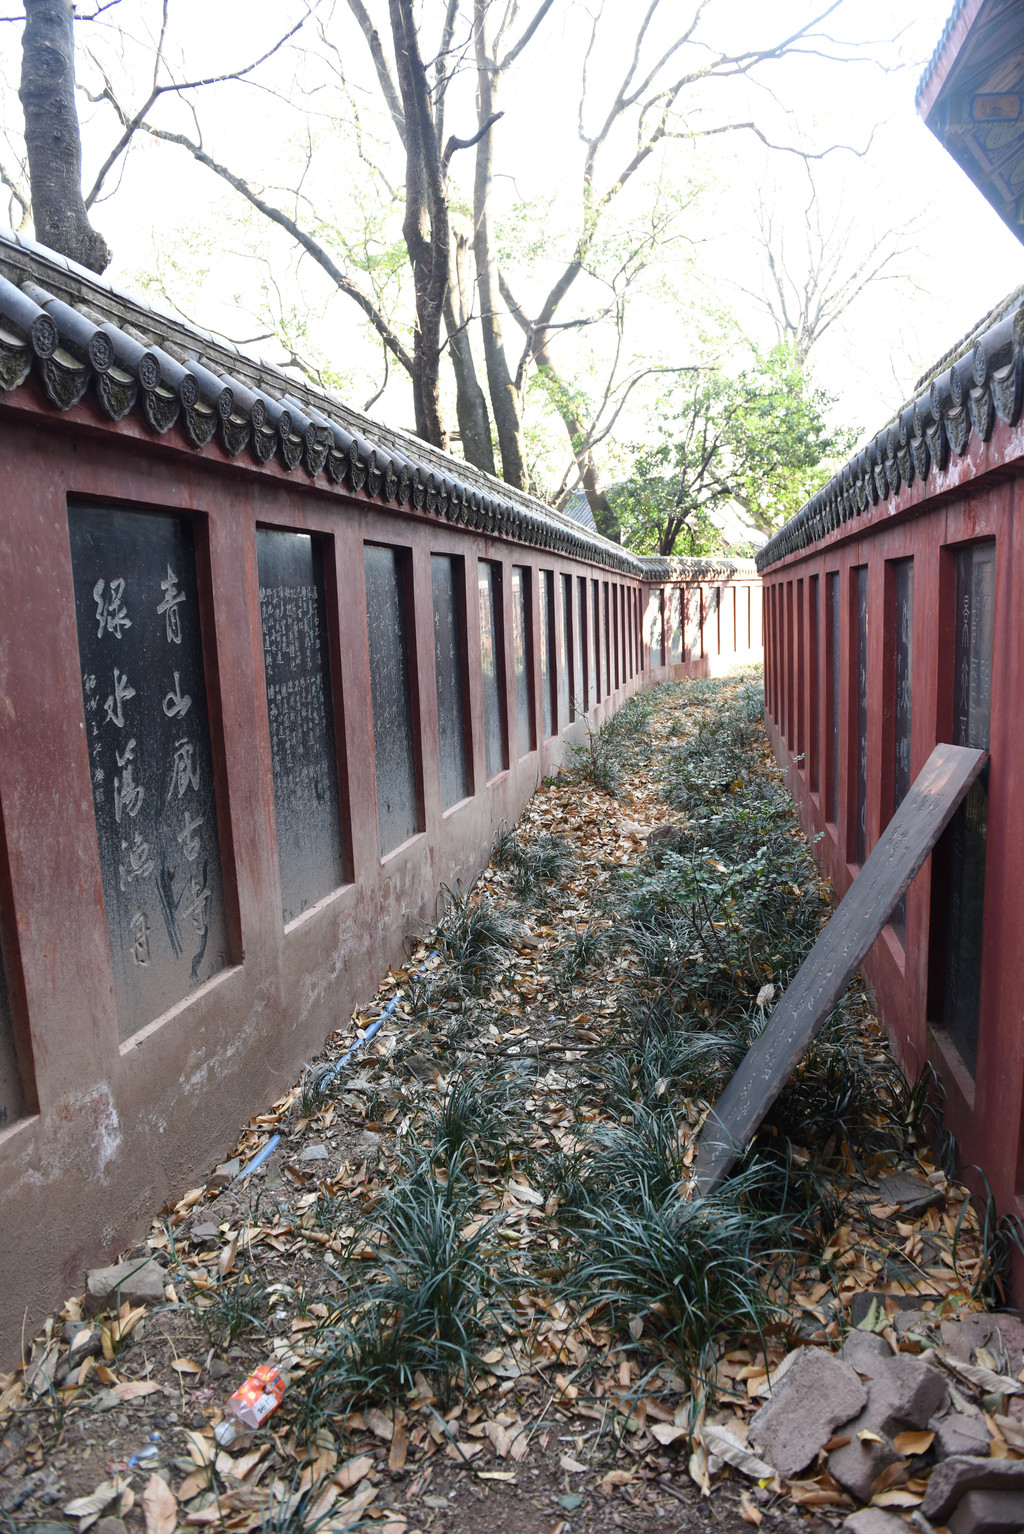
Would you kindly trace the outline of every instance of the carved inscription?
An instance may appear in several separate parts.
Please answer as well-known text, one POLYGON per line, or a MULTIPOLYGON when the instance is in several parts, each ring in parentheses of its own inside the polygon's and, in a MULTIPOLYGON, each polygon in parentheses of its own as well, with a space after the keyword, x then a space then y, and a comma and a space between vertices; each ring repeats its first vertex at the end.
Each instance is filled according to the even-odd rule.
POLYGON ((482 561, 478 567, 479 614, 487 775, 490 780, 508 767, 505 701, 501 582, 501 566, 482 561))
POLYGON ((521 758, 534 748, 533 704, 533 657, 531 615, 530 569, 514 566, 512 571, 513 639, 517 709, 517 751, 521 758))
POLYGON ((134 511, 76 507, 69 516, 84 707, 104 899, 120 1034, 127 1038, 227 964, 228 950, 194 550, 189 520, 134 511))
POLYGON ((381 854, 388 853, 421 830, 415 751, 413 736, 405 606, 405 574, 401 557, 394 548, 366 544, 364 551, 375 765, 381 854))
POLYGON ((431 557, 435 667, 439 733, 442 805, 445 810, 470 795, 466 755, 462 621, 460 616, 459 585, 462 580, 462 563, 449 556, 435 555, 431 557))
POLYGON ((343 883, 345 877, 321 545, 305 534, 260 528, 257 533, 260 604, 283 919, 287 923, 343 883))

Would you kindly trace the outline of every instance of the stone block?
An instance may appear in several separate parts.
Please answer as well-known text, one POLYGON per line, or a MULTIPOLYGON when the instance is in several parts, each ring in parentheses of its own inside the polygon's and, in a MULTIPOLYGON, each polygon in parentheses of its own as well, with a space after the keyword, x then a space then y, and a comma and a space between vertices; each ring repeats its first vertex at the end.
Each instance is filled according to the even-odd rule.
POLYGON ((943 1208, 946 1202, 945 1195, 926 1180, 905 1172, 898 1172, 882 1179, 878 1185, 878 1195, 883 1202, 900 1206, 905 1216, 912 1219, 932 1208, 943 1208))
POLYGON ((1013 1492, 1024 1497, 1024 1461, 998 1460, 985 1460, 970 1456, 953 1456, 939 1463, 933 1469, 922 1505, 922 1512, 933 1524, 940 1525, 949 1522, 949 1516, 968 1492, 976 1490, 1013 1492))
POLYGON ((1024 1493, 1007 1491, 977 1489, 969 1491, 963 1496, 948 1520, 949 1534, 1017 1534, 1024 1525, 1024 1493))
POLYGON ((749 1439, 758 1445, 763 1457, 785 1477, 794 1476, 806 1467, 838 1428, 864 1408, 868 1391, 849 1364, 819 1349, 809 1348, 789 1369, 769 1400, 750 1421, 749 1439))
POLYGON ((951 1411, 941 1418, 933 1418, 928 1425, 935 1434, 933 1452, 936 1460, 943 1460, 959 1455, 988 1457, 990 1436, 983 1418, 980 1414, 969 1414, 951 1411))
POLYGON ((848 1517, 840 1527, 847 1534, 906 1534, 906 1525, 899 1517, 881 1508, 864 1508, 848 1517))
POLYGON ((849 1443, 832 1451, 827 1462, 828 1472, 861 1503, 869 1502, 876 1478, 891 1464, 899 1458, 888 1436, 882 1434, 877 1438, 863 1439, 857 1438, 857 1432, 869 1426, 861 1416, 846 1429, 852 1435, 849 1443))
POLYGON ((1016 1375, 1024 1364, 1024 1325, 1018 1316, 1008 1313, 972 1313, 955 1320, 944 1320, 941 1324, 941 1341, 955 1360, 969 1363, 976 1348, 984 1346, 997 1356, 1004 1352, 1007 1360, 1007 1372, 1016 1375))
POLYGON ((907 1429, 921 1429, 949 1402, 945 1380, 937 1371, 911 1354, 894 1355, 884 1339, 873 1334, 852 1332, 844 1345, 841 1356, 866 1380, 867 1403, 856 1419, 846 1425, 852 1441, 830 1453, 827 1469, 857 1500, 868 1502, 876 1478, 899 1457, 891 1441, 896 1434, 907 1429), (857 1436, 864 1430, 876 1436, 864 1439, 857 1436))
POLYGON ((84 1309, 87 1316, 94 1316, 113 1306, 126 1303, 133 1305, 163 1303, 166 1280, 165 1270, 152 1258, 132 1260, 105 1268, 91 1270, 88 1274, 84 1309))

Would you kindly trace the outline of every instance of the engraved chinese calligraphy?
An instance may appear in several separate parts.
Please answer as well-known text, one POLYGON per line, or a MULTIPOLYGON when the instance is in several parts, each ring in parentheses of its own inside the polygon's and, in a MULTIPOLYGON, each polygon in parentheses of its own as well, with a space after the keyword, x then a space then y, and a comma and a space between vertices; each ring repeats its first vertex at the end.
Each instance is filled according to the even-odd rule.
MULTIPOLYGON (((945 980, 942 1021, 966 1066, 974 1074, 978 1051, 986 857, 988 772, 986 767, 953 820, 948 835, 948 890, 945 980)), ((995 579, 995 543, 990 540, 959 551, 956 556, 956 595, 953 694, 953 738, 956 745, 988 748, 991 705, 995 579)))
POLYGON ((540 594, 540 664, 544 738, 548 738, 557 732, 557 675, 555 651, 555 628, 554 573, 542 570, 539 574, 540 594))
POLYGON ((390 547, 366 544, 364 553, 375 765, 381 854, 386 854, 417 833, 421 827, 412 721, 405 604, 405 572, 399 552, 390 547))
MULTIPOLYGON (((287 923, 346 881, 340 807, 322 553, 320 543, 307 534, 258 528, 257 551, 265 679, 274 788, 276 830, 283 920, 287 923)), ((181 761, 175 782, 180 784, 188 766, 181 761)))
POLYGON ((189 520, 132 510, 71 507, 69 520, 87 741, 118 1022, 122 1038, 133 1034, 223 967, 229 961, 195 561, 189 520))
POLYGON ((480 561, 478 572, 479 613, 487 778, 492 778, 508 767, 505 699, 501 583, 501 565, 480 561))
POLYGON ((431 563, 435 666, 442 800, 443 810, 469 796, 469 780, 467 768, 464 687, 462 605, 459 601, 463 564, 450 556, 432 555, 431 563))
POLYGON ((517 712, 517 750, 521 758, 534 748, 533 697, 533 660, 530 570, 526 567, 514 566, 512 572, 513 638, 517 712))

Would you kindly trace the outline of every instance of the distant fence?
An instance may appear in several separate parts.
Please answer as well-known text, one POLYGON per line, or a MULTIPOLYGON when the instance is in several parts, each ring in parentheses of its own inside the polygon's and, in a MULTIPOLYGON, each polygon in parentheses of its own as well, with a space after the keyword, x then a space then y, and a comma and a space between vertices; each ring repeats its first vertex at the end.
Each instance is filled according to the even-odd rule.
POLYGON ((0 544, 0 1218, 8 1254, 0 1305, 4 1357, 16 1352, 23 1326, 81 1286, 85 1265, 132 1242, 154 1212, 222 1158, 247 1118, 275 1098, 433 917, 438 886, 471 879, 486 862, 497 825, 515 821, 540 781, 566 761, 571 747, 642 685, 679 670, 725 663, 752 649, 752 579, 723 566, 653 564, 653 599, 646 563, 480 475, 136 305, 34 248, 0 243, 0 442, 6 493, 0 544), (653 657, 644 621, 665 608, 653 657), (700 635, 673 618, 700 609, 700 635))

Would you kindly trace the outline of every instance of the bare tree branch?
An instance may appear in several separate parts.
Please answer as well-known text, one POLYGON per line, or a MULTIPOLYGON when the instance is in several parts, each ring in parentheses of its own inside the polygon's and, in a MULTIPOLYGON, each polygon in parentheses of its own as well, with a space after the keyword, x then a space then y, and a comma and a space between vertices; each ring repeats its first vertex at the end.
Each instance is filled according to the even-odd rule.
POLYGON ((365 314, 387 347, 406 370, 413 374, 413 359, 395 332, 369 298, 352 279, 340 270, 325 249, 284 212, 265 201, 245 180, 214 160, 196 143, 184 136, 143 123, 141 129, 158 140, 175 144, 187 150, 199 162, 230 185, 264 216, 285 230, 312 258, 330 278, 337 288, 353 300, 365 314))

